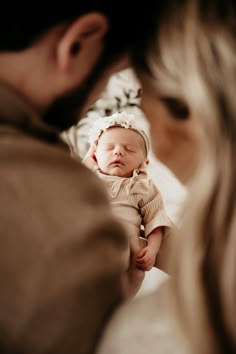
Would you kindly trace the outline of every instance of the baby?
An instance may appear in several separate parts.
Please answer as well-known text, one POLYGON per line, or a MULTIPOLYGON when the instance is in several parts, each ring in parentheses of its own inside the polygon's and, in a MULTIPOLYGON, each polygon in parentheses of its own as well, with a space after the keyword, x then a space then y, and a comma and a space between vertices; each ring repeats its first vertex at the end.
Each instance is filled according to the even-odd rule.
POLYGON ((150 270, 155 264, 156 259, 166 227, 171 227, 172 223, 165 211, 161 194, 147 172, 149 145, 149 139, 133 115, 123 112, 121 113, 116 113, 110 116, 98 119, 95 123, 90 132, 90 143, 91 147, 83 161, 88 167, 92 168, 105 183, 109 192, 110 199, 115 213, 126 228, 130 243, 130 254, 127 272, 128 277, 127 290, 129 296, 134 296, 140 288, 146 271, 150 270), (145 237, 140 237, 142 232, 145 237))

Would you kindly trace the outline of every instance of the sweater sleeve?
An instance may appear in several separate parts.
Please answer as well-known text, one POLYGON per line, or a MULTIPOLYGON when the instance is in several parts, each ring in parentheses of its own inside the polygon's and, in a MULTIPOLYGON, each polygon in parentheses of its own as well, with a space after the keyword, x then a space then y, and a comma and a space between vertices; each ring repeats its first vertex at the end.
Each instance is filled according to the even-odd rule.
POLYGON ((15 345, 20 352, 43 353, 92 353, 104 324, 116 306, 122 302, 124 296, 122 282, 128 246, 128 241, 121 225, 114 219, 107 195, 102 183, 95 174, 81 164, 71 159, 68 153, 59 147, 43 143, 26 135, 14 131, 0 140, 1 183, 0 187, 1 201, 0 210, 1 238, 1 279, 5 279, 4 285, 1 289, 0 305, 2 309, 0 324, 2 331, 6 334, 2 345, 10 348, 15 345))

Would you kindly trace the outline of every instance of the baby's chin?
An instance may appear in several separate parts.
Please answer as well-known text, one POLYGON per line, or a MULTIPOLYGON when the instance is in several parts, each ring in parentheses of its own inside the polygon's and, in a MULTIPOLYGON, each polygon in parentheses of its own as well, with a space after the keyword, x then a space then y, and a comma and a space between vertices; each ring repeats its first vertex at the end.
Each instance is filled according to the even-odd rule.
POLYGON ((121 166, 114 166, 114 167, 110 169, 105 173, 112 176, 122 177, 126 177, 127 178, 132 176, 133 172, 134 171, 127 171, 123 170, 121 166))

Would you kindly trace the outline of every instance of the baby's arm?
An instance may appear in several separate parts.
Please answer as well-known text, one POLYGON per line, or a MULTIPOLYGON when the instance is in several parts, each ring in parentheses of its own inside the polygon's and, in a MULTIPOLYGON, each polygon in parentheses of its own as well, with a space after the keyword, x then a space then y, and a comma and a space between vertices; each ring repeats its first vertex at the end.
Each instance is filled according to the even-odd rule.
POLYGON ((130 239, 130 250, 131 252, 135 257, 136 258, 142 248, 140 245, 139 240, 139 238, 135 235, 136 236, 131 236, 130 239))
POLYGON ((158 254, 161 245, 163 233, 162 231, 162 227, 156 227, 148 236, 148 243, 146 247, 140 250, 140 251, 137 256, 136 261, 136 265, 141 269, 147 271, 151 269, 154 265, 156 260, 157 252, 158 254))

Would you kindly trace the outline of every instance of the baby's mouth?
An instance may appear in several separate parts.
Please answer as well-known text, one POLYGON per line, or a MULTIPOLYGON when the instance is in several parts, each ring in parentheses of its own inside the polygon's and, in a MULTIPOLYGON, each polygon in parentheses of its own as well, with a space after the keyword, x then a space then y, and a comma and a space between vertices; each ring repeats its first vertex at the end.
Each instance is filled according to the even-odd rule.
POLYGON ((116 160, 112 162, 111 165, 119 166, 124 165, 120 160, 116 160))

